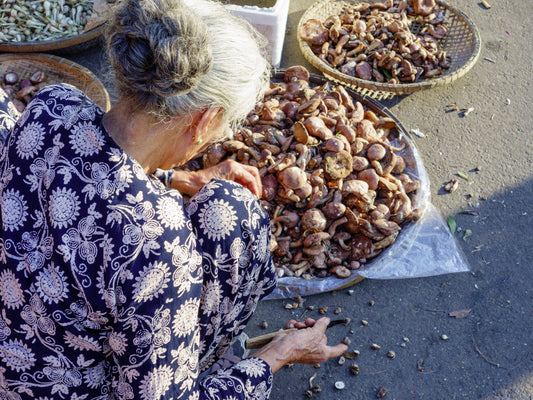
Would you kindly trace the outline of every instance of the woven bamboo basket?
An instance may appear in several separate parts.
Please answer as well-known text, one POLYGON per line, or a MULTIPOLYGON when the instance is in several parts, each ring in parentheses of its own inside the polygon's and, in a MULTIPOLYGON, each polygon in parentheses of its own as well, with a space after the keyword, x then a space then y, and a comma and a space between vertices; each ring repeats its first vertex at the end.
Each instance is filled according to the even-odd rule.
MULTIPOLYGON (((344 74, 326 64, 314 54, 309 44, 297 35, 300 48, 307 61, 330 79, 348 86, 362 95, 380 100, 392 98, 397 95, 406 95, 417 91, 431 88, 449 83, 463 76, 473 67, 480 55, 481 41, 479 33, 474 24, 460 11, 440 0, 436 3, 445 11, 445 23, 448 29, 448 34, 439 42, 441 47, 451 59, 451 65, 442 75, 412 83, 393 84, 370 81, 344 74)), ((340 14, 347 6, 359 3, 363 0, 320 0, 314 4, 304 13, 299 22, 298 32, 305 21, 312 19, 324 21, 330 16, 340 14)), ((417 24, 413 24, 412 30, 416 30, 417 24)), ((365 0, 371 3, 378 0, 365 0)))
POLYGON ((92 100, 107 112, 111 107, 109 95, 101 81, 88 69, 78 64, 66 59, 56 56, 48 54, 30 53, 25 54, 19 53, 12 53, 0 55, 0 76, 3 76, 6 72, 13 71, 17 73, 21 79, 28 78, 39 70, 44 72, 46 77, 44 81, 50 84, 55 83, 68 83, 80 89, 92 100))
POLYGON ((78 35, 44 41, 22 42, 0 42, 0 52, 13 53, 50 53, 67 55, 79 53, 94 47, 102 41, 104 31, 106 27, 105 22, 86 32, 78 35))

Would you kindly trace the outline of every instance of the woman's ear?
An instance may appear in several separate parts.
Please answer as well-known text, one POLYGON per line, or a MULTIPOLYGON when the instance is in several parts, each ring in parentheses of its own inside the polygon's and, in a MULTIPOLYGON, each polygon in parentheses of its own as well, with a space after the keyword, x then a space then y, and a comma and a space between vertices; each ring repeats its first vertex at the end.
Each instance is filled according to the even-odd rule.
POLYGON ((218 113, 218 109, 210 108, 196 112, 193 118, 193 124, 198 132, 206 132, 213 120, 216 119, 218 113))

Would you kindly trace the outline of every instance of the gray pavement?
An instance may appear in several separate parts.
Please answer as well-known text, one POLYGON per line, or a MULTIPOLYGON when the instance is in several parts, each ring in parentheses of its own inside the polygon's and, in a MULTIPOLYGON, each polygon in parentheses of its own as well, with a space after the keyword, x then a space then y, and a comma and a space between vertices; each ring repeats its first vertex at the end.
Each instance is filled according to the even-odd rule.
MULTIPOLYGON (((350 326, 341 326, 330 329, 330 342, 337 342, 347 335, 351 340, 350 349, 361 351, 356 361, 361 372, 355 376, 350 373, 350 359, 342 366, 332 359, 319 367, 294 365, 283 369, 275 375, 272 399, 303 399, 312 375, 323 391, 312 396, 318 399, 375 399, 380 386, 387 390, 386 399, 439 399, 533 400, 533 227, 533 119, 531 112, 533 86, 531 72, 533 2, 529 0, 489 0, 492 7, 486 10, 478 1, 454 0, 453 5, 463 11, 478 27, 482 40, 482 52, 479 61, 467 75, 446 86, 392 99, 384 102, 409 131, 415 128, 425 133, 425 138, 413 138, 430 178, 432 201, 444 217, 453 216, 462 232, 469 228, 473 234, 463 241, 461 231, 456 235, 472 272, 409 280, 365 280, 347 289, 306 297, 302 308, 286 311, 283 300, 262 302, 246 332, 251 336, 266 333, 259 326, 265 319, 273 330, 281 328, 290 317, 319 317, 317 311, 306 311, 307 305, 328 306, 328 316, 335 319, 334 309, 341 307, 340 317, 351 317, 350 326), (469 181, 460 180, 459 190, 449 195, 441 189, 459 170, 469 174, 469 181), (465 108, 474 107, 474 112, 463 118, 445 108, 451 102, 465 108), (448 312, 471 309, 465 318, 450 317, 448 312), (346 389, 340 390, 334 388, 335 381, 343 381, 346 389), (394 360, 386 356, 389 349, 396 353, 394 360), (371 349, 373 342, 381 348, 371 349)), ((313 0, 291 0, 281 67, 301 64, 316 72, 302 57, 296 41, 296 26, 305 9, 313 4, 313 0)), ((105 58, 97 47, 82 54, 67 57, 89 68, 106 82, 105 58)))

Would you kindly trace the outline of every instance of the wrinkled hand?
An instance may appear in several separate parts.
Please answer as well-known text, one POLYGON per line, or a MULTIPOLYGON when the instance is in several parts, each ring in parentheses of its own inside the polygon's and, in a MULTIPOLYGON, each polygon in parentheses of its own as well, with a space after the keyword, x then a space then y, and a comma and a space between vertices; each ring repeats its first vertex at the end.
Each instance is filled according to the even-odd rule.
POLYGON ((198 172, 202 173, 203 172, 208 179, 207 179, 206 183, 213 178, 220 179, 230 180, 241 184, 247 188, 259 198, 262 196, 262 184, 258 169, 255 167, 239 163, 233 160, 226 160, 212 167, 198 172))
POLYGON ((206 169, 191 172, 187 171, 175 171, 172 186, 181 192, 188 195, 193 195, 202 187, 212 179, 221 179, 230 180, 241 184, 247 188, 259 198, 262 196, 262 187, 261 178, 258 171, 255 167, 239 163, 233 160, 226 160, 214 166, 206 169))
POLYGON ((303 323, 290 320, 286 327, 302 328, 300 327, 309 326, 305 329, 301 329, 286 333, 281 333, 274 338, 271 342, 252 355, 261 358, 269 364, 274 372, 278 370, 283 366, 290 363, 313 364, 323 362, 331 358, 337 357, 347 350, 347 346, 341 343, 334 346, 328 346, 325 333, 330 320, 325 317, 315 321, 309 318, 303 323))

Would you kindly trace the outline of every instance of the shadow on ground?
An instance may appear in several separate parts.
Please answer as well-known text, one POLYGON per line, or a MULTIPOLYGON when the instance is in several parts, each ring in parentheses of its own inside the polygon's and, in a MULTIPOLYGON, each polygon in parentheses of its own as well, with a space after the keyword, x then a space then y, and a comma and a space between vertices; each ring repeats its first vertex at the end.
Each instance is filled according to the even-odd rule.
POLYGON ((264 319, 269 323, 269 330, 277 330, 290 318, 320 317, 318 307, 327 306, 329 318, 351 317, 351 325, 332 328, 329 334, 332 344, 347 336, 351 339, 350 349, 361 351, 356 361, 360 371, 357 377, 350 373, 350 359, 343 365, 332 359, 319 367, 298 365, 284 368, 275 375, 272 399, 285 399, 290 392, 292 398, 305 397, 304 393, 309 387, 309 379, 316 373, 313 383, 320 385, 322 391, 313 397, 325 399, 374 399, 380 386, 388 391, 387 399, 443 399, 530 400, 533 396, 533 306, 531 239, 526 233, 533 222, 533 211, 530 200, 533 196, 533 180, 466 209, 456 211, 454 216, 459 230, 456 235, 471 267, 472 272, 418 279, 380 281, 365 280, 347 289, 304 298, 303 306, 295 310, 286 310, 283 305, 294 300, 265 301, 261 303, 247 331, 250 336, 266 333, 258 327, 264 319), (449 317, 449 311, 471 310, 465 318, 449 317), (334 388, 335 381, 343 381, 347 387, 342 391, 334 388), (394 360, 386 356, 390 349, 396 353, 394 360), (467 228, 473 233, 463 241, 467 228), (376 351, 371 348, 372 343, 381 346, 376 351), (315 312, 305 309, 311 305, 315 306, 315 312), (361 320, 369 321, 367 326, 362 325, 361 320), (340 315, 333 314, 339 306, 340 315))

